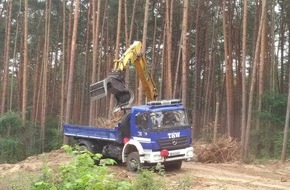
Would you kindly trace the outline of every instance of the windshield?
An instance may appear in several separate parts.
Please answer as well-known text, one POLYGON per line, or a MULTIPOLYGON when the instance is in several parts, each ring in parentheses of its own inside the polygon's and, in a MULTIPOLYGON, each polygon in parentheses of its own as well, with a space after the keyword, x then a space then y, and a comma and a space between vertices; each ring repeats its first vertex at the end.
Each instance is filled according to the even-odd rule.
POLYGON ((175 110, 173 111, 169 111, 151 112, 150 114, 150 118, 152 122, 152 127, 153 129, 160 128, 173 128, 183 126, 188 126, 188 122, 185 114, 183 110, 175 110))
POLYGON ((150 119, 152 123, 152 129, 155 130, 178 129, 177 128, 187 127, 189 126, 187 118, 184 110, 169 110, 165 111, 151 112, 149 115, 150 119))
POLYGON ((164 111, 146 112, 136 114, 135 119, 136 125, 138 129, 142 130, 163 131, 175 129, 180 129, 189 127, 189 126, 186 113, 184 110, 168 110, 164 111))

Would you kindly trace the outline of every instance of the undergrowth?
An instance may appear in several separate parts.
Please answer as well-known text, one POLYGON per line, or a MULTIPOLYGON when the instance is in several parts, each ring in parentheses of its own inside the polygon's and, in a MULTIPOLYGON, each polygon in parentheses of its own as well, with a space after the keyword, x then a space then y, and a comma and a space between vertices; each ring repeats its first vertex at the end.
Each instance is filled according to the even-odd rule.
POLYGON ((43 170, 42 177, 36 182, 32 186, 32 190, 80 190, 78 189, 87 190, 133 190, 137 189, 144 190, 161 190, 163 186, 162 185, 161 181, 157 176, 159 175, 154 172, 149 170, 142 170, 137 174, 136 178, 132 182, 123 180, 119 180, 114 173, 109 172, 108 166, 115 164, 115 161, 111 159, 103 159, 100 165, 94 164, 101 159, 102 155, 100 154, 93 154, 87 150, 85 153, 80 154, 78 150, 74 149, 69 146, 62 147, 69 153, 75 155, 75 156, 72 162, 59 166, 59 171, 54 171, 50 168, 44 168, 43 170))

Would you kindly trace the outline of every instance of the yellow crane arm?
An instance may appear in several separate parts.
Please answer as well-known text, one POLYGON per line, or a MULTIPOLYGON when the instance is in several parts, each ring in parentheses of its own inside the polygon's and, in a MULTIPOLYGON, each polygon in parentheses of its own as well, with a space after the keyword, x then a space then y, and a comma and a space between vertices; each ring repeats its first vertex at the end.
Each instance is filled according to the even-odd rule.
POLYGON ((146 59, 142 52, 142 43, 139 41, 135 41, 126 51, 120 59, 115 61, 113 71, 114 72, 124 71, 128 66, 130 62, 134 65, 139 78, 142 84, 142 86, 145 92, 146 98, 147 96, 147 101, 151 101, 156 99, 158 95, 157 93, 156 86, 149 70, 148 66, 146 62, 146 59))
POLYGON ((115 95, 117 102, 115 109, 125 106, 131 103, 134 99, 134 95, 128 88, 125 84, 125 70, 131 62, 135 67, 136 71, 141 82, 146 97, 148 101, 156 100, 157 96, 158 96, 155 83, 154 82, 148 67, 145 56, 142 53, 142 43, 136 40, 126 51, 119 60, 114 60, 114 65, 112 70, 104 80, 95 83, 90 86, 90 94, 93 99, 100 99, 107 96, 109 93, 115 95))

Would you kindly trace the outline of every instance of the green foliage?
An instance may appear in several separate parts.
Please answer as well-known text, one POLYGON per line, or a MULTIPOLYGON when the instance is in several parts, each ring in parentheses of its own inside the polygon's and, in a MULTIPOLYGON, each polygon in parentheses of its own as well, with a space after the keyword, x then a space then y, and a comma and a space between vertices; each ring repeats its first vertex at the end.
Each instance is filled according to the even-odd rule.
MULTIPOLYGON (((14 163, 18 161, 22 160, 29 156, 43 152, 42 151, 40 145, 41 145, 40 138, 40 127, 33 122, 28 121, 24 127, 22 127, 21 116, 20 114, 15 112, 10 111, 3 114, 0 118, 0 163, 14 163)), ((58 122, 56 118, 49 117, 46 122, 45 140, 45 144, 44 151, 49 151, 60 148, 62 144, 62 135, 59 129, 58 122)))
POLYGON ((94 190, 92 189, 108 190, 112 189, 113 190, 117 189, 122 190, 131 189, 131 183, 122 181, 117 181, 114 174, 108 172, 108 168, 107 165, 115 162, 110 159, 106 159, 102 165, 94 165, 96 159, 100 159, 100 155, 94 155, 88 151, 82 154, 76 154, 79 151, 76 151, 67 146, 63 147, 67 152, 75 154, 75 158, 71 163, 62 165, 60 169, 59 173, 55 174, 52 170, 47 168, 43 171, 43 175, 41 180, 37 182, 33 185, 33 189, 38 190, 48 189, 53 190, 61 189, 62 190, 74 190, 81 189, 94 190))
POLYGON ((159 175, 164 176, 165 174, 165 166, 162 164, 161 163, 157 163, 157 166, 156 164, 155 169, 159 175))
MULTIPOLYGON (((271 158, 275 158, 279 159, 281 155, 282 146, 283 142, 284 134, 283 130, 280 128, 273 130, 273 126, 272 126, 265 124, 263 127, 258 130, 257 129, 253 129, 251 135, 252 138, 251 143, 252 152, 255 153, 256 157, 260 159, 261 158, 267 159, 271 158), (256 149, 254 148, 257 147, 256 149)), ((290 152, 290 139, 288 139, 287 153, 288 152, 290 152)), ((289 137, 290 135, 290 131, 288 135, 289 137)))
POLYGON ((0 118, 0 138, 0 163, 12 163, 24 158, 23 153, 21 139, 19 139, 19 134, 21 134, 21 119, 20 115, 14 112, 9 111, 9 112, 3 114, 0 118))
POLYGON ((284 126, 287 104, 287 95, 285 94, 278 94, 280 93, 275 94, 265 93, 262 98, 263 107, 261 112, 255 112, 256 114, 262 121, 269 122, 273 125, 277 126, 282 127, 284 126))
POLYGON ((0 163, 7 163, 5 162, 11 163, 11 162, 13 163, 17 161, 18 161, 19 158, 23 158, 22 152, 23 152, 21 148, 21 143, 18 139, 7 137, 3 138, 0 138, 0 163))
MULTIPOLYGON (((274 144, 273 146, 274 148, 274 153, 275 157, 279 157, 280 159, 282 148, 284 135, 284 131, 276 131, 274 137, 273 136, 274 142, 273 140, 274 144)), ((290 153, 290 138, 288 138, 287 146, 288 144, 286 152, 289 153, 290 153)), ((290 132, 288 132, 288 137, 290 137, 290 132)))
MULTIPOLYGON (((279 158, 281 153, 283 140, 283 131, 284 127, 287 103, 287 96, 284 94, 275 94, 265 93, 262 98, 263 107, 261 112, 254 112, 256 117, 260 119, 260 126, 252 129, 251 134, 251 139, 252 137, 251 143, 252 153, 258 158, 279 158)), ((289 149, 290 151, 290 146, 289 149)))
POLYGON ((46 138, 45 139, 45 151, 50 151, 55 149, 59 149, 62 145, 62 140, 63 136, 62 132, 59 128, 59 125, 58 120, 52 117, 48 117, 45 124, 46 129, 45 134, 46 138))
POLYGON ((9 111, 9 112, 4 113, 0 118, 0 135, 1 137, 10 136, 14 136, 18 134, 21 127, 21 118, 19 114, 14 112, 9 111))
POLYGON ((137 177, 135 183, 134 181, 132 189, 145 190, 159 190, 163 189, 164 185, 161 182, 161 180, 158 180, 158 178, 159 176, 152 171, 150 170, 141 170, 137 177))
POLYGON ((183 190, 187 190, 191 189, 191 188, 193 184, 193 182, 197 179, 192 179, 192 177, 188 176, 184 176, 177 181, 178 187, 178 189, 183 190))
POLYGON ((108 169, 108 165, 112 165, 116 163, 113 159, 106 159, 102 160, 102 164, 98 165, 95 164, 96 160, 98 160, 103 156, 100 154, 93 154, 88 151, 80 154, 78 147, 74 148, 66 145, 62 148, 68 153, 74 155, 74 158, 72 162, 60 166, 59 171, 56 172, 49 168, 44 168, 42 172, 42 176, 40 180, 36 182, 32 185, 32 190, 76 190, 80 189, 89 190, 133 190, 137 189, 144 190, 159 190, 163 189, 164 185, 162 184, 158 174, 150 170, 141 170, 132 184, 127 181, 122 181, 117 179, 114 173, 110 173, 108 169))

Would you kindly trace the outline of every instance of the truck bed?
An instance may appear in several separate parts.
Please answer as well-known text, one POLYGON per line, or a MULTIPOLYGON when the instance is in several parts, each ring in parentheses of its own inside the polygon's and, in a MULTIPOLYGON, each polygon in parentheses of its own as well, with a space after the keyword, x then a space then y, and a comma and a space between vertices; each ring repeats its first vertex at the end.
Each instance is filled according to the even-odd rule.
POLYGON ((80 125, 64 124, 63 125, 64 135, 74 137, 86 138, 93 139, 99 139, 111 141, 118 141, 118 132, 117 127, 113 128, 103 128, 87 126, 80 125))

